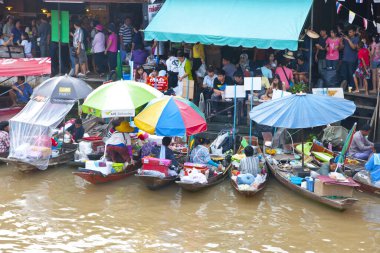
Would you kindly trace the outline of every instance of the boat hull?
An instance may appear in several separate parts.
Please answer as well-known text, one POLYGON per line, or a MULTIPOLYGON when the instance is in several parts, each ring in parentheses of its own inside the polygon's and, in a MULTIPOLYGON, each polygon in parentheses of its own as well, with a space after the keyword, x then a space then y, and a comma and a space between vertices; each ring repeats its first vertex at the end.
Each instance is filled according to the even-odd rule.
POLYGON ((178 178, 178 176, 175 176, 163 178, 154 177, 145 175, 140 175, 136 174, 135 176, 139 178, 145 185, 148 189, 152 190, 156 190, 161 189, 170 185, 171 184, 173 184, 178 178))
POLYGON ((207 184, 202 184, 198 183, 192 184, 179 181, 176 182, 181 188, 187 191, 194 192, 200 191, 207 188, 211 187, 220 183, 224 181, 227 176, 229 175, 228 170, 223 174, 221 174, 213 178, 209 178, 209 180, 207 184))
POLYGON ((138 167, 134 165, 129 165, 125 171, 119 173, 115 173, 107 175, 104 175, 100 173, 89 171, 81 171, 73 172, 73 175, 77 176, 92 184, 101 184, 120 180, 128 177, 133 175, 137 173, 138 167))

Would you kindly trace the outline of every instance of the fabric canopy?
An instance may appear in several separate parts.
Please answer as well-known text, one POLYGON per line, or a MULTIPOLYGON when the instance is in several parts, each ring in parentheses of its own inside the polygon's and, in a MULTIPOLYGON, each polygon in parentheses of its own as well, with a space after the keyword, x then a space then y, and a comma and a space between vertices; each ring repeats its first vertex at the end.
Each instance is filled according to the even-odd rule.
POLYGON ((10 58, 8 59, 0 59, 0 76, 5 77, 20 76, 18 75, 29 76, 35 76, 46 75, 51 74, 51 58, 10 58))
POLYGON ((298 39, 304 23, 312 4, 312 0, 231 0, 227 1, 213 0, 203 1, 205 0, 167 0, 161 9, 149 25, 145 30, 145 40, 151 40, 179 42, 210 44, 222 46, 227 45, 236 47, 240 46, 247 47, 267 48, 296 50, 298 46, 298 39))

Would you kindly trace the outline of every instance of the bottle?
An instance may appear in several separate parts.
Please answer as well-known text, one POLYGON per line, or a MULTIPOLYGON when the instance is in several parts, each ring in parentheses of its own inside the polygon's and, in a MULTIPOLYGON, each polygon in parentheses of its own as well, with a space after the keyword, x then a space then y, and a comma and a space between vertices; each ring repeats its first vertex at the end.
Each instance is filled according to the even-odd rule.
POLYGON ((306 181, 302 181, 301 184, 301 188, 306 189, 307 189, 307 182, 306 181))
POLYGON ((332 150, 332 143, 330 141, 328 144, 328 148, 331 152, 332 150))

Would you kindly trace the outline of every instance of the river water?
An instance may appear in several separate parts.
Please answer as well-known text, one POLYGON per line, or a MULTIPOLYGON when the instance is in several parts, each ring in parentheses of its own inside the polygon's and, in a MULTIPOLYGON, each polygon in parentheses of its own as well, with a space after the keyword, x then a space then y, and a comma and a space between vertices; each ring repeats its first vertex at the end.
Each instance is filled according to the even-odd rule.
POLYGON ((380 252, 380 198, 356 192, 356 197, 360 199, 359 203, 353 208, 344 212, 340 212, 304 199, 280 185, 275 179, 271 179, 266 189, 253 198, 245 198, 234 192, 228 181, 202 192, 195 193, 183 192, 175 185, 156 192, 149 191, 134 177, 103 185, 91 185, 72 175, 73 169, 63 167, 37 173, 23 174, 8 166, 0 166, 0 252, 280 252, 380 252))

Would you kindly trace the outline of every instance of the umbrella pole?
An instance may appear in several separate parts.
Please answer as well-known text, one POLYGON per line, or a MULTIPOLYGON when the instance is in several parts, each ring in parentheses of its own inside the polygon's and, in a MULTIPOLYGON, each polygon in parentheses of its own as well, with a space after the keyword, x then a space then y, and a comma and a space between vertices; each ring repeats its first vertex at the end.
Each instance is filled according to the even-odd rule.
MULTIPOLYGON (((312 87, 311 83, 312 75, 312 65, 313 59, 312 52, 313 46, 312 48, 313 43, 311 38, 310 38, 309 55, 309 90, 311 93, 312 87)), ((313 18, 314 6, 314 1, 312 1, 311 10, 311 30, 313 30, 314 22, 313 18)))
MULTIPOLYGON (((250 111, 252 111, 253 105, 253 78, 251 78, 251 88, 250 92, 251 96, 250 101, 250 111)), ((249 137, 249 144, 252 145, 252 119, 250 119, 249 137)), ((249 117, 249 112, 247 112, 247 117, 249 117)))
POLYGON ((237 109, 236 108, 237 104, 236 106, 237 100, 236 95, 236 91, 237 85, 236 87, 236 83, 235 81, 234 90, 234 110, 233 127, 233 140, 234 144, 233 149, 235 155, 236 145, 236 135, 235 137, 236 129, 236 113, 237 109))
POLYGON ((300 138, 302 138, 301 142, 302 152, 302 168, 304 168, 304 129, 302 129, 302 137, 300 138))

